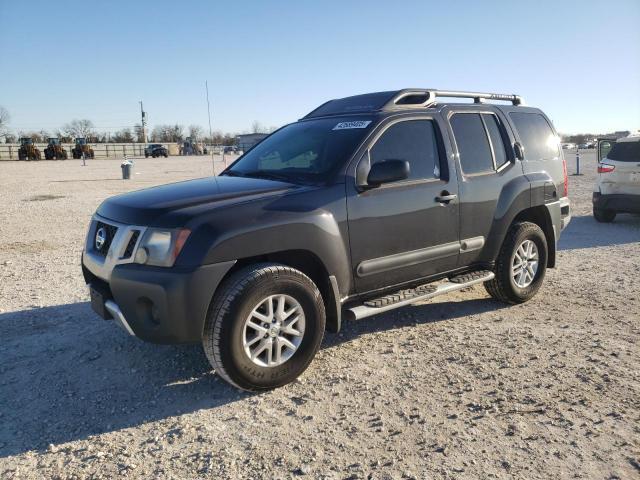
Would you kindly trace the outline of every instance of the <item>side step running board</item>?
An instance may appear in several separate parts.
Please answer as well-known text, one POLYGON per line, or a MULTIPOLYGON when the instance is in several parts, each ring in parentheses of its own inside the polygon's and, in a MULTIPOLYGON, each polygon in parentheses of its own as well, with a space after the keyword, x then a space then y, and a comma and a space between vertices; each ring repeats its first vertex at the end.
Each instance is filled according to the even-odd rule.
POLYGON ((402 307, 448 293, 466 288, 473 285, 485 282, 494 278, 495 274, 490 271, 478 271, 459 275, 439 284, 433 283, 422 285, 413 289, 404 290, 379 298, 367 301, 362 305, 350 308, 345 311, 348 320, 355 320, 364 318, 402 307))

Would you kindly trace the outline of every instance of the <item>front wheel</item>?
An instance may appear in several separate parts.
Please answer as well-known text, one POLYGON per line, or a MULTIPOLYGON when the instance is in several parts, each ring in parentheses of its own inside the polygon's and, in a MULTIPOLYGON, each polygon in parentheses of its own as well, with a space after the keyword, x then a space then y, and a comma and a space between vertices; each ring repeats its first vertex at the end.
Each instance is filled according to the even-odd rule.
POLYGON ((539 226, 530 222, 521 222, 512 226, 508 232, 496 261, 495 277, 484 284, 487 291, 492 297, 503 302, 515 304, 525 302, 533 297, 541 287, 546 271, 548 249, 545 234, 539 226))
POLYGON ((236 387, 250 391, 262 391, 279 387, 291 382, 305 371, 319 348, 325 330, 325 308, 319 290, 310 278, 298 270, 284 265, 264 263, 246 267, 232 274, 219 288, 210 306, 204 331, 203 346, 207 357, 218 375, 236 387))

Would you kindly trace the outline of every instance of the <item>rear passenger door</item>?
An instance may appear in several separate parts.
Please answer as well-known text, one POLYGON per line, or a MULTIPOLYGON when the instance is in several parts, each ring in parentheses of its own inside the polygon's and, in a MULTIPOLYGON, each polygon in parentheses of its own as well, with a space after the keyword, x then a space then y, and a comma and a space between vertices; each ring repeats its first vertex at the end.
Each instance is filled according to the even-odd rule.
POLYGON ((492 231, 499 199, 505 186, 514 178, 522 175, 522 168, 515 158, 512 146, 512 137, 500 112, 489 107, 485 110, 474 107, 453 109, 453 106, 447 112, 457 159, 456 166, 460 180, 459 186, 460 232, 461 252, 458 265, 465 266, 476 262, 491 261, 483 256, 484 246, 492 242, 501 241, 497 232, 492 231))

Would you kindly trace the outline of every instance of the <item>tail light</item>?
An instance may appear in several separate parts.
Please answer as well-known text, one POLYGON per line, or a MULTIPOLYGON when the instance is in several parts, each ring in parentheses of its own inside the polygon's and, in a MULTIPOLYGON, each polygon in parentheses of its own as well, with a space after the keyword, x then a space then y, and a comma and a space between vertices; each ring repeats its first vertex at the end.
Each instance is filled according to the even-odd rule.
POLYGON ((568 195, 568 182, 567 167, 566 160, 563 155, 563 167, 564 187, 564 195, 562 196, 567 197, 568 195))
POLYGON ((597 171, 599 173, 610 173, 614 171, 615 170, 615 166, 606 164, 598 164, 597 171))

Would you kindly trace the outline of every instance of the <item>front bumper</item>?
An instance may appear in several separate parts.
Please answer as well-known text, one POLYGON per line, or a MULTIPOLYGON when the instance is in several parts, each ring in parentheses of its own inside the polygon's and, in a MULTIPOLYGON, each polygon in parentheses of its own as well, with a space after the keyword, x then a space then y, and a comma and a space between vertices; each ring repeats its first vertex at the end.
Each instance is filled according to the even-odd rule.
POLYGON ((619 213, 640 213, 640 195, 624 194, 606 194, 604 195, 599 192, 593 192, 592 200, 594 208, 605 210, 612 210, 619 213))
POLYGON ((233 265, 234 261, 202 266, 194 268, 170 268, 152 267, 135 264, 117 264, 111 272, 108 282, 98 276, 88 268, 83 254, 83 271, 86 283, 95 291, 100 292, 101 301, 105 305, 95 305, 95 299, 91 300, 97 312, 109 312, 105 316, 113 318, 129 333, 149 342, 170 344, 183 343, 195 343, 201 341, 208 308, 214 293, 223 278, 233 265))

